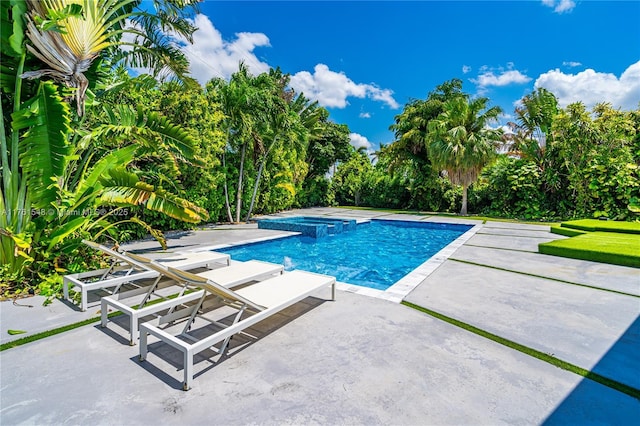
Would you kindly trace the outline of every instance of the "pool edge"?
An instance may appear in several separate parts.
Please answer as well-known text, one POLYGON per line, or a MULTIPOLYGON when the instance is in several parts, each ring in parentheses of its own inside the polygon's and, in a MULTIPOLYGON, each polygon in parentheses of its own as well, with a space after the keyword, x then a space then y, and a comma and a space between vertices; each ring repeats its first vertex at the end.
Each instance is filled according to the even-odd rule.
MULTIPOLYGON (((426 261, 410 272, 385 290, 381 290, 338 281, 336 284, 337 289, 343 291, 386 300, 396 303, 402 302, 407 295, 417 287, 440 266, 459 248, 465 243, 482 228, 483 224, 479 223, 474 224, 457 222, 438 222, 433 219, 432 223, 454 224, 465 225, 471 225, 473 226, 426 261)), ((290 232, 284 231, 276 235, 248 239, 232 243, 220 244, 202 247, 191 251, 215 250, 248 244, 285 238, 302 234, 299 232, 290 232)), ((362 222, 369 222, 371 218, 367 218, 362 222)), ((385 219, 388 220, 398 220, 396 219, 385 219)))

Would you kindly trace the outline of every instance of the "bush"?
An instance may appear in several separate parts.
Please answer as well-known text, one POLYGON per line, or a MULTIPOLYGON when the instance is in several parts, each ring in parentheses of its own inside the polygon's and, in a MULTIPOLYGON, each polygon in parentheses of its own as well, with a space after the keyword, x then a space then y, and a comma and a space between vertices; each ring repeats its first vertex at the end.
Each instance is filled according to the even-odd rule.
POLYGON ((542 187, 541 174, 539 167, 532 161, 503 156, 492 166, 484 171, 484 177, 487 183, 482 192, 478 196, 487 206, 484 211, 486 214, 527 219, 537 219, 549 216, 549 213, 545 207, 545 199, 542 187))
POLYGON ((296 195, 295 203, 297 207, 302 207, 331 206, 335 204, 335 196, 332 190, 330 180, 324 177, 318 176, 309 180, 305 180, 301 189, 296 195))

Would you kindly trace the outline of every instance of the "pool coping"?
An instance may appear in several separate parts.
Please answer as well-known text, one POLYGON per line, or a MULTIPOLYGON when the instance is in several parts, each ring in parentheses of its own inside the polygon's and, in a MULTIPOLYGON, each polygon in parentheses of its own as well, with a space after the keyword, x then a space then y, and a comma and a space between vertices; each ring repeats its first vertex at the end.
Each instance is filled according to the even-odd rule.
MULTIPOLYGON (((396 303, 399 303, 450 257, 455 251, 463 245, 482 228, 483 224, 441 222, 431 221, 433 223, 468 225, 473 226, 453 241, 385 290, 380 290, 348 283, 337 281, 336 286, 338 290, 386 300, 396 303)), ((278 234, 257 238, 247 239, 232 243, 227 243, 200 247, 184 252, 191 252, 220 249, 285 238, 303 234, 300 232, 284 231, 278 234)), ((377 218, 357 218, 357 224, 369 222, 377 218)), ((403 221, 402 219, 386 218, 380 220, 397 221, 403 221)))
MULTIPOLYGON (((399 303, 412 291, 449 258, 455 251, 465 243, 484 226, 481 224, 475 224, 467 231, 413 270, 385 290, 379 290, 347 283, 339 282, 336 284, 338 289, 349 292, 399 303)), ((395 220, 402 221, 401 219, 383 219, 386 220, 395 220)), ((433 222, 431 223, 444 223, 446 222, 433 222)), ((461 223, 461 225, 471 225, 461 223)))

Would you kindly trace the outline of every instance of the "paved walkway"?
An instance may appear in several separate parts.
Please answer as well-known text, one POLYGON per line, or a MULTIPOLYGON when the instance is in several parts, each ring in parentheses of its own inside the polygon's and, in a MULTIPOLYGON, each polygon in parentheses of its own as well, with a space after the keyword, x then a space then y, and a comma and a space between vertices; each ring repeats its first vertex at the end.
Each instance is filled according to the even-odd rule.
MULTIPOLYGON (((117 318, 107 329, 89 325, 0 353, 0 424, 502 424, 627 424, 640 416, 640 400, 400 304, 340 290, 336 302, 325 301, 325 293, 305 300, 250 331, 257 339, 234 339, 229 355, 220 361, 217 356, 197 359, 193 390, 181 392, 182 356, 159 343, 151 343, 151 353, 144 364, 137 361, 138 346, 129 347, 117 318)), ((405 298, 411 302, 639 389, 640 270, 536 254, 537 242, 560 238, 543 226, 487 222, 405 298)), ((43 330, 96 315, 97 308, 82 313, 58 301, 45 308, 34 298, 18 301, 35 307, 17 307, 8 302, 0 303, 2 342, 21 336, 7 336, 6 329, 43 330)), ((257 230, 253 224, 179 234, 170 239, 170 250, 176 251, 276 235, 278 231, 257 230)), ((378 212, 337 209, 312 209, 303 214, 361 217, 410 218, 404 215, 382 215, 378 212)), ((128 248, 147 251, 158 246, 155 242, 141 242, 128 248)), ((412 220, 435 220, 425 216, 412 216, 412 220)), ((436 218, 454 222, 457 218, 436 218)))

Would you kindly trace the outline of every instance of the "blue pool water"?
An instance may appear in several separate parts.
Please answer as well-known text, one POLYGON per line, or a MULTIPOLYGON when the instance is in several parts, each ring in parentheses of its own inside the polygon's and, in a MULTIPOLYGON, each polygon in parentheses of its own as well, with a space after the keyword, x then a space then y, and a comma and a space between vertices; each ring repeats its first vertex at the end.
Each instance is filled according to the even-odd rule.
POLYGON ((447 224, 378 220, 359 225, 355 231, 333 235, 318 239, 304 236, 295 236, 215 250, 230 254, 233 260, 245 261, 253 259, 283 264, 286 270, 298 269, 335 276, 338 281, 383 290, 392 285, 468 230, 472 226, 447 224))

